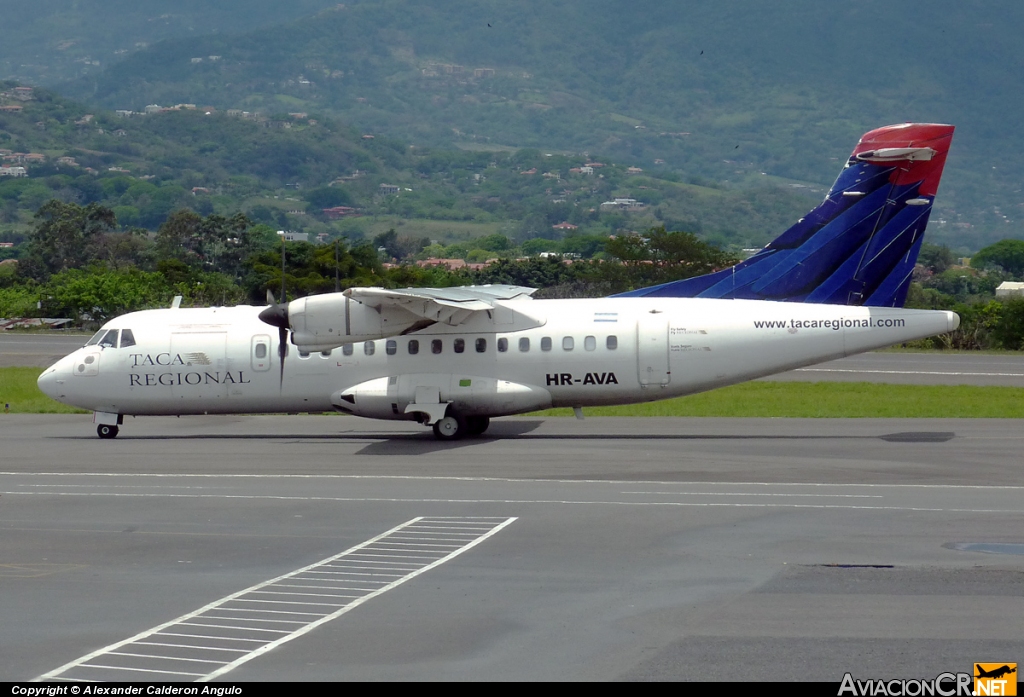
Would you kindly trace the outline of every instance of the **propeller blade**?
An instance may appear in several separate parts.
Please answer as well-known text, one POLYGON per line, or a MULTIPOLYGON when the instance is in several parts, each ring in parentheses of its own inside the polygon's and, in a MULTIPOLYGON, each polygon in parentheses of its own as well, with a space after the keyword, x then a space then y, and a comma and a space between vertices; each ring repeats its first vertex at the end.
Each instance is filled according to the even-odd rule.
POLYGON ((283 379, 285 358, 287 354, 287 348, 288 330, 286 326, 279 328, 279 345, 280 367, 279 388, 283 391, 283 379))
POLYGON ((271 290, 268 288, 266 297, 268 305, 277 305, 276 300, 271 290))

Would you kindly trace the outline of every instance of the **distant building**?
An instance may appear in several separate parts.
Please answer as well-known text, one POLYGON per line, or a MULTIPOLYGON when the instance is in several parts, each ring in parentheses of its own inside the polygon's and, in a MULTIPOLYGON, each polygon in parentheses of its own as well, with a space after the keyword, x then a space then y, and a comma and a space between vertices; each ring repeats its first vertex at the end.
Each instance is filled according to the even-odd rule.
POLYGON ((146 115, 160 113, 163 109, 160 105, 154 104, 145 106, 144 112, 146 115))
POLYGON ((1003 298, 1020 297, 1024 296, 1024 283, 1020 282, 1003 281, 996 289, 995 294, 997 298, 1003 298))
POLYGON ((278 231, 278 235, 282 236, 285 242, 286 241, 296 242, 294 241, 308 242, 309 233, 303 232, 278 231))
POLYGON ((638 167, 631 167, 627 168, 627 173, 634 174, 638 174, 643 172, 643 169, 638 167))
POLYGON ((600 204, 601 208, 608 208, 631 209, 643 207, 645 205, 633 198, 616 198, 611 201, 607 201, 600 204))
POLYGON ((358 209, 352 207, 342 206, 335 206, 337 207, 325 208, 321 211, 331 220, 336 220, 344 217, 358 215, 358 209))
POLYGON ((0 107, 0 112, 13 113, 20 113, 24 108, 20 105, 5 105, 0 107))
POLYGON ((400 190, 400 186, 389 184, 383 183, 379 185, 379 192, 384 195, 393 195, 398 194, 400 190))
POLYGON ((569 231, 578 229, 578 226, 570 223, 566 221, 552 226, 556 230, 565 231, 569 231))

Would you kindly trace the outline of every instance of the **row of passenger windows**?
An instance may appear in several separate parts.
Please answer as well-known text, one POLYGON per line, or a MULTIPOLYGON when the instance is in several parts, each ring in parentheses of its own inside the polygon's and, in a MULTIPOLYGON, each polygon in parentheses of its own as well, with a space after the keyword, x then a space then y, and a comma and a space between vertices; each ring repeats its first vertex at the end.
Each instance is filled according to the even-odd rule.
MULTIPOLYGON (((444 339, 433 339, 428 342, 431 354, 442 354, 446 348, 444 339)), ((451 348, 455 354, 463 354, 467 349, 466 339, 457 338, 451 341, 451 348)), ((406 348, 409 355, 418 355, 421 350, 420 339, 408 339, 406 348)), ((586 336, 583 341, 584 351, 596 351, 598 343, 597 336, 586 336)), ((519 352, 525 353, 531 351, 531 338, 522 336, 517 343, 519 352)), ((482 337, 473 340, 473 346, 476 353, 485 353, 487 349, 487 339, 482 337)), ((385 342, 385 352, 389 355, 396 355, 398 351, 398 340, 390 339, 385 342)), ((566 336, 561 339, 561 346, 564 351, 572 351, 575 347, 575 339, 571 336, 566 336)), ((509 338, 502 337, 496 340, 497 352, 504 353, 509 351, 509 338)), ((608 335, 604 342, 606 350, 616 350, 618 346, 617 335, 608 335)), ((540 342, 540 351, 552 351, 553 343, 552 337, 541 337, 540 342)), ((368 341, 363 343, 363 353, 368 356, 375 354, 376 342, 368 341)), ((343 344, 342 349, 343 355, 350 356, 354 354, 354 344, 343 344)), ((299 353, 305 357, 309 354, 299 353)), ((428 346, 423 346, 424 352, 428 346)), ((323 355, 329 355, 328 351, 323 355)))

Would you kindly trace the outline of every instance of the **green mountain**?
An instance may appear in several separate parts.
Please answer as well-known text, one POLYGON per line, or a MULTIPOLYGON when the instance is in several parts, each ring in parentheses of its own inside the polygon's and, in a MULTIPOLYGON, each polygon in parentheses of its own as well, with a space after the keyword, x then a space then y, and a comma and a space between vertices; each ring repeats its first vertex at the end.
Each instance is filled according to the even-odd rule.
POLYGON ((647 169, 660 159, 666 169, 746 188, 767 177, 816 186, 829 184, 858 136, 872 127, 909 120, 955 123, 959 128, 932 225, 932 238, 966 252, 1007 236, 1023 236, 1022 158, 1006 156, 1024 150, 1024 136, 1012 121, 1024 104, 1024 48, 1017 36, 1024 23, 1024 5, 1006 0, 937 0, 925 6, 869 0, 841 4, 796 0, 780 5, 752 2, 565 0, 561 2, 476 0, 367 0, 338 6, 307 18, 241 34, 169 39, 142 50, 103 71, 61 86, 63 92, 110 108, 139 109, 148 104, 192 103, 276 113, 313 110, 335 116, 372 134, 386 134, 419 145, 477 148, 534 147, 550 152, 595 152, 647 169))
MULTIPOLYGON (((578 171, 588 158, 545 153, 531 148, 509 153, 414 147, 396 139, 365 134, 331 118, 297 112, 272 118, 203 109, 182 109, 122 118, 37 88, 12 111, 0 111, 0 156, 22 160, 27 176, 0 176, 0 239, 18 240, 28 230, 36 210, 51 198, 78 204, 98 203, 113 209, 121 226, 157 229, 174 209, 189 208, 200 214, 230 216, 241 210, 255 221, 283 229, 359 239, 376 237, 394 226, 401 238, 451 243, 488 235, 504 234, 518 243, 537 237, 596 236, 660 226, 701 233, 703 237, 735 249, 762 245, 808 210, 815 202, 804 190, 768 185, 731 189, 698 180, 686 181, 665 167, 642 171, 606 158, 589 173, 578 171), (615 198, 632 199, 642 205, 600 205, 615 198)), ((0 83, 0 93, 13 93, 13 83, 0 83)))
POLYGON ((265 0, 85 0, 34 0, 30 2, 4 2, 2 13, 3 38, 0 42, 0 79, 16 80, 30 84, 48 84, 94 73, 138 50, 163 39, 225 32, 236 33, 304 16, 336 4, 328 0, 294 0, 284 3, 265 0))

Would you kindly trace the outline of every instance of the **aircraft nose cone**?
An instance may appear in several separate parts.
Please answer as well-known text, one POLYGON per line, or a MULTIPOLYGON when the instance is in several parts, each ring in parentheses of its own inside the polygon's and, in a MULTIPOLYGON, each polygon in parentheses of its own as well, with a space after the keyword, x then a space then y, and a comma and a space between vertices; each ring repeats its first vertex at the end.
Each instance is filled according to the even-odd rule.
POLYGON ((59 372, 55 366, 49 368, 41 374, 37 380, 37 386, 44 394, 56 400, 59 386, 57 381, 59 372))

